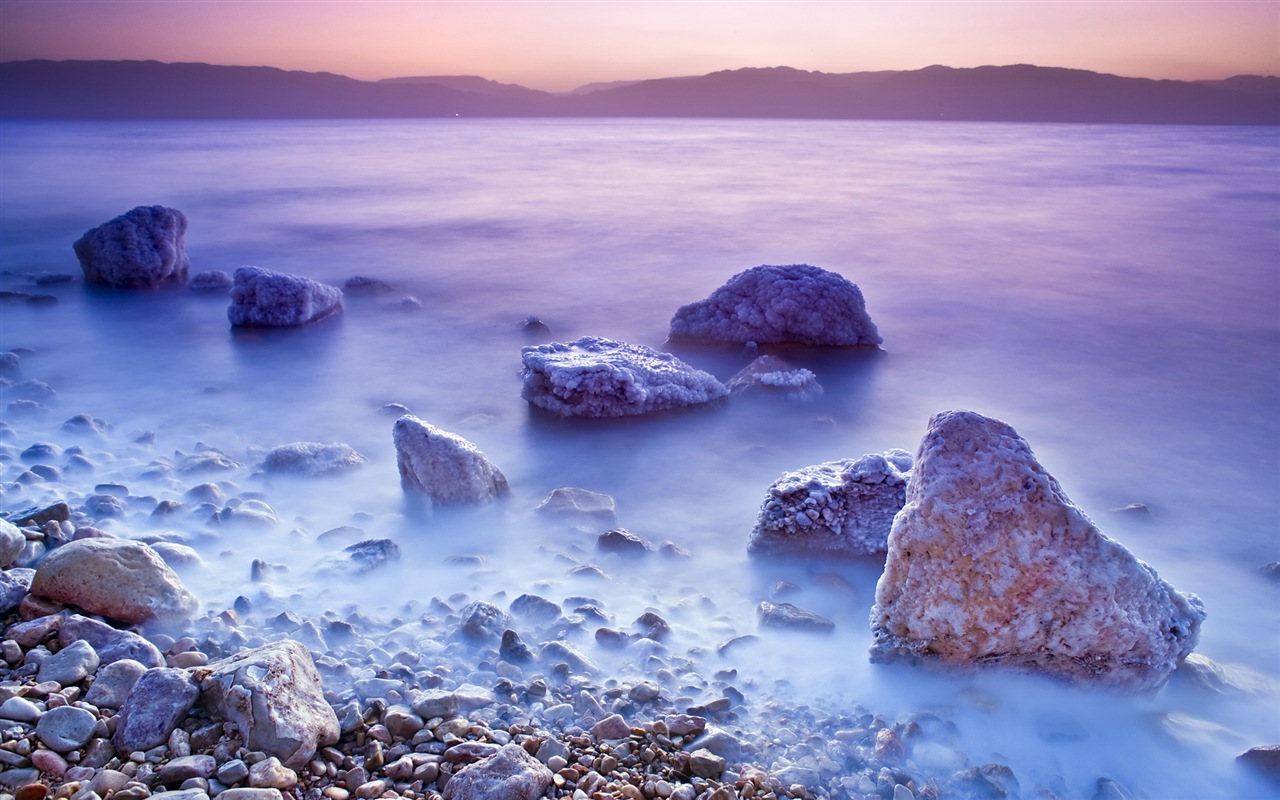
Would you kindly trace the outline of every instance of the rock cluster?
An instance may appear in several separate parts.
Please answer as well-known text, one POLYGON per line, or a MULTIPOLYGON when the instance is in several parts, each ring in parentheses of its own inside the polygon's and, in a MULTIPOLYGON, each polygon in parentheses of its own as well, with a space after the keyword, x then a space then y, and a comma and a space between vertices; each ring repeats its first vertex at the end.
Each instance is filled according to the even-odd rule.
POLYGON ((491 501, 508 490, 507 480, 500 470, 488 460, 480 450, 464 438, 437 428, 412 415, 403 415, 394 424, 393 437, 402 486, 407 490, 422 494, 437 504, 477 503, 491 501))
POLYGON ((884 453, 823 463, 784 474, 770 488, 749 541, 749 551, 755 553, 820 553, 851 556, 875 555, 885 552, 894 517, 903 506, 913 458, 906 451, 894 449, 884 453))
POLYGON ((1161 686, 1196 645, 1205 612, 1197 596, 1180 593, 1118 543, 1104 536, 1036 459, 1027 443, 1006 423, 967 411, 950 411, 934 415, 919 448, 904 507, 894 520, 884 573, 878 582, 872 616, 874 659, 917 658, 953 665, 997 665, 1031 669, 1074 681, 1137 690, 1152 690, 1161 686))
POLYGON ((672 339, 697 339, 745 344, 751 341, 760 344, 787 343, 816 346, 877 346, 883 341, 867 312, 860 288, 839 274, 809 265, 761 265, 738 273, 704 300, 682 306, 674 313, 669 334, 672 339))
POLYGON ((728 389, 713 376, 686 364, 675 356, 643 346, 596 337, 584 337, 569 343, 553 343, 523 347, 522 352, 522 397, 533 405, 566 417, 575 416, 601 418, 632 416, 703 404, 726 397, 728 389))
POLYGON ((291 327, 305 325, 342 311, 342 293, 340 289, 300 276, 282 273, 254 266, 243 266, 235 269, 230 295, 231 302, 227 312, 231 325, 235 327, 291 327))
POLYGON ((181 211, 161 206, 140 206, 85 233, 72 245, 88 283, 118 288, 156 288, 167 283, 181 283, 186 282, 190 264, 183 244, 188 221, 181 211))

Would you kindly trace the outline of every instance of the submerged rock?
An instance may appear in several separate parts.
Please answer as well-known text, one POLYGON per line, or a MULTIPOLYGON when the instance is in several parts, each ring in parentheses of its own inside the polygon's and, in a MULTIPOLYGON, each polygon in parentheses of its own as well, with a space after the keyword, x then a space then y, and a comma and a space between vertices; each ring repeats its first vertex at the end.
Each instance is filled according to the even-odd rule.
POLYGON ((638 415, 695 405, 724 398, 729 391, 713 376, 686 364, 671 354, 660 352, 644 346, 624 343, 597 337, 584 337, 569 343, 552 343, 522 348, 522 397, 531 404, 566 417, 575 416, 602 418, 638 415))
POLYGON ((821 553, 858 556, 884 553, 894 517, 904 504, 912 457, 906 451, 894 449, 885 453, 823 463, 784 474, 770 487, 768 496, 762 505, 748 548, 751 553, 821 553))
POLYGON ((864 298, 859 287, 838 274, 810 265, 761 265, 738 273, 704 300, 681 306, 671 320, 670 337, 738 343, 790 343, 819 346, 877 346, 882 339, 866 311, 864 298))
POLYGON ((405 415, 396 421, 393 432, 393 439, 397 454, 397 463, 403 489, 422 493, 439 504, 477 503, 491 501, 508 490, 507 478, 472 443, 457 435, 439 429, 411 415, 405 415))
POLYGON ((236 269, 233 276, 234 284, 230 292, 231 304, 228 309, 228 318, 233 326, 290 327, 304 325, 342 311, 342 292, 337 288, 300 276, 277 272, 254 266, 243 266, 236 269))
POLYGON ((292 473, 314 476, 334 473, 367 464, 367 458, 346 444, 338 443, 325 444, 312 442, 299 442, 276 447, 268 452, 263 465, 267 472, 292 473))
POLYGON ((118 288, 155 288, 165 283, 186 281, 190 264, 183 245, 188 220, 179 210, 158 206, 140 206, 87 232, 72 245, 88 282, 118 288))
POLYGON ((824 392, 814 373, 807 369, 793 367, 781 359, 767 354, 758 357, 731 378, 726 385, 732 395, 779 396, 791 401, 808 402, 820 399, 824 392))
POLYGON ((1084 513, 1070 502, 1055 479, 1039 464, 1026 442, 1008 424, 964 410, 935 414, 920 445, 904 508, 894 520, 884 574, 880 578, 872 611, 873 659, 919 658, 951 665, 997 665, 1032 669, 1069 680, 1135 690, 1155 690, 1196 646, 1205 612, 1198 597, 1178 592, 1118 543, 1103 535, 1084 513))
POLYGON ((40 564, 32 581, 31 592, 36 595, 67 604, 127 625, 141 624, 153 621, 174 622, 188 618, 198 608, 198 601, 182 584, 178 577, 150 546, 136 541, 99 538, 88 538, 74 541, 51 552, 40 564))
POLYGON ((202 693, 202 700, 212 712, 235 725, 249 748, 263 751, 278 758, 290 769, 298 769, 307 763, 319 748, 336 743, 339 737, 338 719, 331 706, 325 700, 320 678, 310 653, 301 643, 287 639, 242 652, 194 671, 202 693))
POLYGON ((229 289, 235 284, 231 274, 221 270, 214 270, 195 274, 191 277, 188 287, 191 291, 209 292, 229 289))
POLYGON ((575 487, 562 487, 554 490, 538 504, 535 510, 547 514, 571 516, 580 516, 608 523, 616 521, 616 506, 614 498, 609 495, 575 487))
POLYGON ((777 603, 762 601, 756 609, 760 626, 800 631, 827 633, 835 629, 834 623, 827 618, 789 603, 777 603))

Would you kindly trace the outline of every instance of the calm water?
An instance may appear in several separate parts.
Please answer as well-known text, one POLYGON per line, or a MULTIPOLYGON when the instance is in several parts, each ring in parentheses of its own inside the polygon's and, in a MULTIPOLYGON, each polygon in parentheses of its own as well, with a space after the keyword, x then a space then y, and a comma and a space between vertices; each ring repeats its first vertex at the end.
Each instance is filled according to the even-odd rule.
MULTIPOLYGON (((1280 556, 1280 142, 1275 129, 836 122, 538 121, 319 122, 0 125, 0 264, 6 289, 33 291, 29 274, 79 274, 70 243, 87 229, 142 203, 176 206, 191 219, 186 245, 195 272, 254 264, 338 284, 360 273, 395 285, 390 296, 349 297, 344 316, 298 332, 231 334, 222 295, 90 292, 80 282, 40 288, 60 298, 53 308, 8 303, 0 311, 0 349, 29 348, 15 380, 42 379, 58 391, 46 415, 3 414, 22 448, 34 440, 76 444, 59 425, 79 412, 114 424, 106 439, 80 442, 99 468, 38 487, 5 486, 5 509, 121 481, 136 495, 176 498, 196 480, 146 477, 151 462, 206 445, 253 466, 268 447, 295 441, 346 441, 371 459, 361 472, 320 482, 231 475, 239 492, 261 492, 281 516, 279 531, 206 545, 207 568, 183 576, 215 610, 246 589, 249 561, 260 556, 293 566, 275 590, 313 608, 395 607, 407 598, 595 595, 624 626, 650 606, 675 624, 673 651, 707 647, 754 628, 754 607, 782 577, 806 587, 793 601, 833 617, 839 629, 829 640, 768 636, 741 668, 756 700, 782 692, 894 714, 943 704, 958 720, 971 763, 1009 762, 1026 792, 1059 776, 1081 797, 1105 774, 1154 798, 1259 791, 1231 760, 1250 745, 1280 741, 1280 696, 1272 682, 1256 696, 1209 697, 1172 686, 1154 698, 1115 699, 1032 679, 938 678, 864 663, 876 566, 748 562, 744 546, 768 484, 789 468, 898 447, 913 451, 932 412, 964 406, 1013 423, 1079 506, 1179 589, 1199 593, 1209 611, 1200 653, 1280 681, 1280 589, 1254 572, 1280 556), (671 313, 757 263, 813 263, 859 283, 886 343, 879 357, 799 354, 828 390, 820 405, 782 409, 744 404, 632 422, 549 421, 519 398, 520 321, 534 313, 563 341, 592 334, 663 348, 671 313), (490 508, 417 515, 402 499, 384 404, 393 402, 474 441, 510 478, 512 497, 490 508), (615 580, 585 585, 566 577, 564 556, 589 562, 595 532, 564 530, 530 512, 552 487, 578 485, 616 496, 621 524, 651 540, 673 539, 695 554, 687 566, 655 568, 605 562, 615 580), (308 567, 327 550, 313 536, 348 523, 401 542, 406 558, 374 583, 324 587, 308 580, 308 567), (1152 508, 1149 524, 1109 512, 1134 501, 1152 508), (482 570, 443 565, 451 554, 485 554, 482 570), (1177 741, 1156 720, 1169 712, 1186 722, 1177 741), (152 447, 130 444, 139 430, 156 433, 152 447)), ((734 352, 675 351, 725 380, 745 362, 734 352)), ((121 533, 147 533, 158 526, 142 510, 115 525, 121 533)), ((23 470, 12 447, 0 469, 6 483, 23 470)), ((202 521, 178 517, 163 528, 202 534, 202 521)))

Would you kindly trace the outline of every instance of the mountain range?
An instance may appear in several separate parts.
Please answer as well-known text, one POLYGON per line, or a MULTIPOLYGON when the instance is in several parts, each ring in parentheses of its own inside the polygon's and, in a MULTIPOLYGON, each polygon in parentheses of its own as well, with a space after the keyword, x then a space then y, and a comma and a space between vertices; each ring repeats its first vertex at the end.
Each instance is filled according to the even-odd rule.
POLYGON ((1187 124, 1280 125, 1280 77, 1241 76, 1215 81, 1150 80, 1062 68, 1022 65, 957 68, 933 66, 918 70, 845 73, 812 72, 785 67, 726 70, 698 76, 589 85, 561 95, 472 76, 424 76, 362 81, 335 74, 289 71, 273 68, 145 61, 29 61, 0 62, 0 119, 221 119, 496 117, 695 117, 1187 124))

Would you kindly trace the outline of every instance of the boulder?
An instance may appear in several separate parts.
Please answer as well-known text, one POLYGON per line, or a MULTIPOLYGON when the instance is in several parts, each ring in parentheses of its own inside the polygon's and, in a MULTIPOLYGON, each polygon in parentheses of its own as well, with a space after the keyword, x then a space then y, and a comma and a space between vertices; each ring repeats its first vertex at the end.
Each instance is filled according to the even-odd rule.
POLYGON ((367 458, 346 444, 338 443, 325 444, 310 442, 301 442, 275 447, 267 453, 263 467, 267 472, 280 473, 292 473, 313 476, 330 474, 350 469, 367 463, 367 458))
POLYGON ((772 484, 760 510, 748 547, 749 552, 782 554, 813 553, 852 556, 884 554, 894 517, 903 506, 913 458, 906 451, 894 449, 883 453, 823 463, 786 473, 772 484))
POLYGON ((727 397, 728 389, 713 376, 686 364, 673 355, 646 347, 597 337, 584 337, 570 343, 553 343, 524 347, 522 351, 522 397, 531 404, 565 417, 576 416, 603 418, 639 415, 701 404, 727 397))
POLYGON ((166 661, 158 648, 145 638, 134 632, 115 628, 101 621, 76 614, 69 614, 61 621, 58 631, 58 639, 60 647, 67 647, 73 642, 83 640, 91 644, 99 658, 99 669, 118 661, 125 660, 137 661, 146 668, 163 667, 166 661))
POLYGON ((309 651, 301 643, 286 639, 245 651, 194 670, 202 691, 202 701, 211 713, 236 725, 248 748, 263 751, 280 759, 286 767, 297 770, 305 765, 319 748, 336 743, 339 737, 338 721, 335 713, 324 697, 320 678, 309 651))
POLYGON ((235 270, 230 294, 231 303, 228 309, 228 317, 232 326, 289 327, 304 325, 342 311, 342 292, 337 288, 300 276, 277 272, 254 266, 242 266, 235 270))
POLYGON ((866 311, 864 298, 859 287, 838 274, 811 265, 761 265, 736 274, 706 299, 680 307, 673 316, 669 334, 672 339, 696 339, 736 343, 789 343, 818 346, 878 346, 882 339, 866 311))
POLYGON ((54 550, 41 562, 32 581, 31 590, 33 594, 67 604, 127 625, 137 625, 153 621, 172 622, 188 619, 198 606, 198 601, 182 584, 171 568, 146 544, 129 540, 90 538, 75 541, 54 550))
POLYGON ((726 385, 731 395, 775 396, 798 402, 811 402, 820 399, 824 392, 814 373, 807 369, 793 367, 781 359, 770 355, 763 355, 758 357, 731 378, 726 385))
POLYGON ((112 742, 118 753, 131 753, 138 750, 147 750, 167 742, 170 735, 186 717, 196 702, 200 691, 187 670, 172 668, 149 669, 137 680, 120 710, 112 742))
POLYGON ((517 744, 508 744, 495 754, 458 770, 446 784, 443 794, 444 800, 538 800, 553 784, 553 772, 517 744))
POLYGON ((87 282, 118 288, 156 288, 166 283, 182 283, 186 281, 190 265, 183 243, 188 221, 181 211, 161 206, 141 206, 86 232, 73 246, 87 282))
POLYGON ((1068 499, 1056 480, 1039 464, 1027 443, 1008 424, 966 410, 935 414, 919 448, 904 507, 894 520, 884 572, 878 583, 872 612, 873 660, 918 659, 950 666, 995 665, 1038 671, 1070 681, 1133 690, 1156 690, 1197 644, 1205 612, 1199 597, 1178 592, 1124 547, 1103 535, 1088 517, 1068 499))
POLYGON ((397 454, 397 464, 404 489, 424 494, 435 504, 479 503, 490 501, 509 490, 506 478, 475 445, 458 435, 441 430, 411 415, 399 417, 394 426, 393 439, 397 454))

